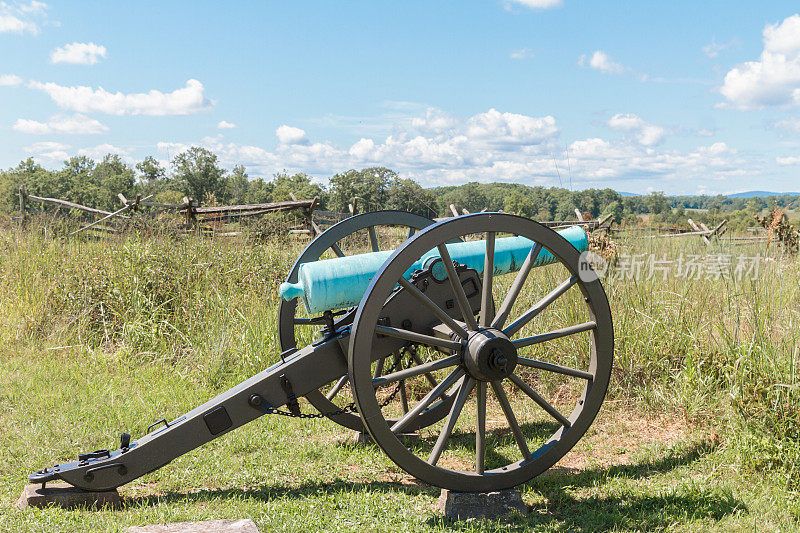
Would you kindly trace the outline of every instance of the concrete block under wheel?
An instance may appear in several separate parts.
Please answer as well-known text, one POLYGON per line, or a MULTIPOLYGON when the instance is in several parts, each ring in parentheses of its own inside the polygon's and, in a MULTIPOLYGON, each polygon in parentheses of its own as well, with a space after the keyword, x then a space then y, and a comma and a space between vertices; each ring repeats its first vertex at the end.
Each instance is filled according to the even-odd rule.
POLYGON ((515 514, 527 515, 528 509, 522 499, 520 491, 515 489, 489 492, 456 492, 443 489, 437 503, 437 510, 447 518, 453 520, 482 519, 494 519, 511 517, 515 514))
POLYGON ((95 492, 82 490, 62 481, 61 483, 52 483, 43 488, 39 485, 27 485, 15 505, 20 509, 31 507, 39 508, 53 506, 68 508, 87 506, 97 507, 110 506, 115 507, 120 505, 121 499, 116 489, 108 491, 95 492))

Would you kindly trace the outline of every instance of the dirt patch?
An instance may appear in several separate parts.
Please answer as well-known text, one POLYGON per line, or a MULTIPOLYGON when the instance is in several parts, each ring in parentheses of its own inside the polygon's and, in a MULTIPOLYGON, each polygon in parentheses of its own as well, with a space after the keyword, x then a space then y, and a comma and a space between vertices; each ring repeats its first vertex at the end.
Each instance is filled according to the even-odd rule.
POLYGON ((553 473, 575 473, 589 466, 611 466, 629 464, 634 455, 650 447, 659 445, 667 447, 686 441, 691 436, 694 440, 698 435, 698 428, 688 423, 684 418, 673 415, 643 415, 638 411, 626 409, 606 410, 600 414, 581 441, 549 471, 553 473))

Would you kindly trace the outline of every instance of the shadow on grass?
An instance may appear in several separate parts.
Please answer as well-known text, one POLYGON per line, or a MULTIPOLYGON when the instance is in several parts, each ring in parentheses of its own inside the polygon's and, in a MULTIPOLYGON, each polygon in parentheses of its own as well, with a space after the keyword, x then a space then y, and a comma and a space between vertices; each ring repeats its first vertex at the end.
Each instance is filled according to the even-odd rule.
MULTIPOLYGON (((557 530, 582 532, 615 529, 653 530, 666 528, 673 524, 698 520, 720 520, 728 515, 747 510, 745 505, 729 492, 713 488, 693 488, 671 493, 648 494, 637 488, 614 489, 610 495, 575 496, 576 489, 597 487, 615 479, 643 479, 691 464, 711 451, 714 447, 706 443, 699 443, 682 450, 669 452, 664 456, 634 464, 595 468, 582 471, 576 474, 557 471, 545 474, 525 485, 539 494, 544 502, 530 506, 528 516, 512 518, 504 522, 504 529, 523 531, 535 526, 547 526, 557 530)), ((423 484, 409 484, 398 481, 348 482, 341 479, 328 482, 308 482, 295 485, 264 485, 243 489, 201 490, 189 493, 169 492, 161 495, 130 498, 123 504, 128 507, 162 505, 166 503, 204 502, 234 498, 273 502, 277 500, 313 498, 323 494, 348 493, 352 494, 381 492, 389 494, 438 497, 440 489, 423 484)), ((474 522, 453 522, 437 515, 428 519, 427 524, 434 527, 456 530, 475 530, 474 522)))

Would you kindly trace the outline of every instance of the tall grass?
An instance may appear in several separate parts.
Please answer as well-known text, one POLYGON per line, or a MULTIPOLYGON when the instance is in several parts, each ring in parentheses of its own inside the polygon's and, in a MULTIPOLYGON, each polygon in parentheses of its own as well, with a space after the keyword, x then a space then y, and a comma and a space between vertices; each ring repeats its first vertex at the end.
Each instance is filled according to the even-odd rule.
MULTIPOLYGON (((239 240, 211 240, 191 236, 181 239, 125 237, 109 241, 55 240, 35 231, 3 230, 0 234, 0 348, 4 360, 15 358, 17 353, 51 353, 62 346, 82 346, 89 350, 115 354, 117 360, 196 376, 214 388, 223 389, 259 371, 277 358, 276 321, 277 295, 275 290, 303 245, 299 241, 277 238, 262 244, 239 240)), ((604 283, 612 306, 616 335, 615 371, 609 395, 653 413, 680 413, 695 424, 712 427, 720 434, 723 445, 743 468, 770 471, 795 487, 800 481, 796 460, 800 453, 800 268, 795 257, 775 257, 754 246, 733 248, 723 243, 708 247, 697 239, 637 239, 623 237, 619 243, 619 254, 640 254, 673 261, 693 255, 723 254, 761 256, 757 279, 715 278, 688 279, 671 274, 628 278, 619 275, 623 264, 611 269, 604 283)))

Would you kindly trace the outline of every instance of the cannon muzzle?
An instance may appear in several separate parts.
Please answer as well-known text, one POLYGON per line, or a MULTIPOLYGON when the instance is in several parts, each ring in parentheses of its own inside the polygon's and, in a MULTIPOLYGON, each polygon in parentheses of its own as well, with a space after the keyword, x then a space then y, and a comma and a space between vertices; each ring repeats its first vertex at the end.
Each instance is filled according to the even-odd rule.
MULTIPOLYGON (((388 250, 305 263, 299 267, 297 283, 283 282, 279 288, 279 295, 286 301, 300 297, 309 313, 318 313, 328 310, 345 308, 358 305, 371 280, 394 251, 388 250)), ((523 236, 498 238, 495 242, 494 275, 517 272, 536 243, 523 236)), ((453 260, 475 270, 482 275, 484 270, 486 244, 484 240, 451 243, 446 245, 453 260)), ((579 251, 587 251, 588 241, 585 231, 579 225, 557 231, 579 251)), ((426 253, 405 272, 404 277, 408 280, 414 272, 427 267, 441 256, 435 248, 426 253)), ((533 266, 542 266, 558 261, 547 249, 542 249, 533 266)))

